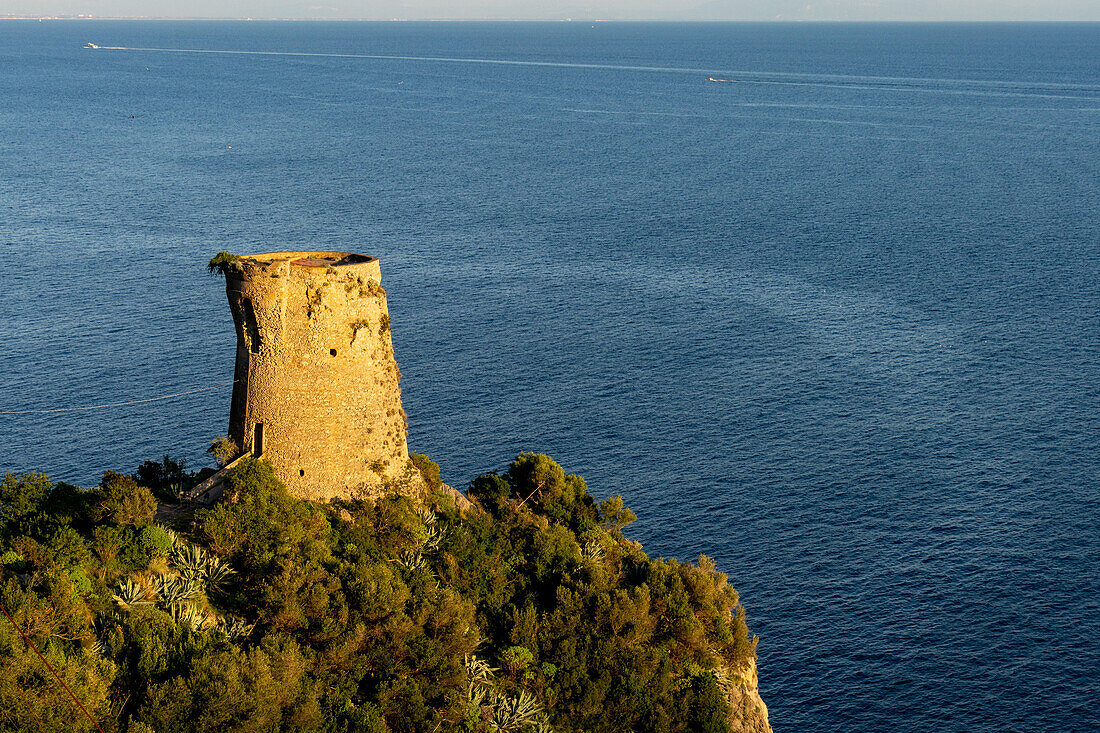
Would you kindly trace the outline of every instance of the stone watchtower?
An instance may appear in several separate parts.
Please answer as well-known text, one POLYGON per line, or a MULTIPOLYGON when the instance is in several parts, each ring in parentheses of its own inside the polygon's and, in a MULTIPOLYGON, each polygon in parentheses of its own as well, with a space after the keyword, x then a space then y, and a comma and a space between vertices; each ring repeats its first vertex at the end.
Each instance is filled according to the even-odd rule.
POLYGON ((403 477, 408 461, 405 413, 402 409, 385 292, 382 288, 379 259, 345 252, 277 252, 238 258, 218 265, 226 277, 226 291, 237 331, 237 351, 229 435, 241 449, 268 460, 293 495, 306 499, 323 500, 379 489, 384 480, 403 477))

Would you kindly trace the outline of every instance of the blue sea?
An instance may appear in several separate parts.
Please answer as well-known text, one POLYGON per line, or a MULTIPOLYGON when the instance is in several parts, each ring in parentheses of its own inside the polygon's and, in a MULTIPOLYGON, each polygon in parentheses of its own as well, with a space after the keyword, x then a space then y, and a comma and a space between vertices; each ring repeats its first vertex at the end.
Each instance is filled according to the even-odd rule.
POLYGON ((0 411, 0 471, 40 471, 83 486, 167 452, 202 467, 205 445, 227 427, 235 341, 223 285, 203 268, 217 250, 346 249, 381 257, 413 451, 430 454, 457 487, 525 450, 548 452, 601 496, 621 494, 640 517, 627 534, 664 557, 713 556, 740 592, 759 645, 761 690, 777 731, 1097 731, 1100 721, 1100 25, 73 22, 0 22, 0 411), (10 414, 141 400, 186 391, 173 399, 96 410, 10 414), (149 50, 83 50, 84 43, 149 50))

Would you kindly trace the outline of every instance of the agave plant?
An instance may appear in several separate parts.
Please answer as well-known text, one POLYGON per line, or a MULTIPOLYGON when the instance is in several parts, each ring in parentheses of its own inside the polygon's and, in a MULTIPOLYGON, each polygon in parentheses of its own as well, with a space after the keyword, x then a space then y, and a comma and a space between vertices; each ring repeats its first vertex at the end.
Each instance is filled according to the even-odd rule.
POLYGON ((201 588, 197 582, 180 577, 161 574, 154 581, 154 589, 164 604, 169 607, 180 604, 201 594, 201 588))
POLYGON ((493 668, 485 661, 473 655, 467 655, 464 660, 467 673, 467 699, 475 705, 481 705, 488 693, 492 689, 494 674, 497 670, 493 668))
POLYGON ((188 543, 180 542, 172 551, 171 560, 185 579, 201 582, 204 578, 207 564, 207 555, 202 548, 188 543))
POLYGON ((427 569, 427 564, 423 556, 420 552, 412 551, 404 551, 396 561, 408 570, 418 570, 427 569))
POLYGON ((146 589, 129 577, 126 579, 120 582, 113 596, 114 600, 121 606, 126 607, 138 605, 144 605, 150 603, 146 598, 146 589))
POLYGON ((543 712, 534 695, 523 689, 518 696, 511 696, 496 692, 491 699, 492 715, 491 730, 507 733, 536 725, 538 716, 543 712))
POLYGON ((446 530, 438 524, 432 524, 427 526, 427 534, 425 538, 424 545, 425 551, 436 551, 440 546, 445 536, 446 530))
POLYGON ((215 592, 223 590, 231 575, 236 573, 229 565, 212 555, 208 555, 208 560, 204 569, 204 573, 203 580, 207 588, 215 592))
POLYGON ((593 540, 585 544, 582 550, 582 553, 585 558, 595 563, 601 563, 605 557, 605 551, 601 544, 597 541, 593 540))
POLYGON ((170 614, 175 621, 188 624, 194 630, 198 631, 207 626, 216 624, 216 619, 207 614, 196 606, 191 604, 176 604, 171 607, 170 614))
POLYGON ((492 688, 486 687, 472 687, 468 695, 468 702, 475 708, 480 708, 485 704, 487 699, 492 691, 492 688))
POLYGON ((231 640, 241 639, 248 636, 254 628, 255 624, 248 624, 243 620, 235 618, 223 618, 217 620, 215 628, 231 640))
POLYGON ((445 528, 437 522, 437 517, 435 513, 429 509, 424 509, 419 513, 424 523, 426 532, 421 544, 422 550, 426 552, 434 551, 438 549, 445 535, 445 528))
POLYGON ((536 719, 534 728, 537 733, 554 733, 554 729, 550 723, 549 717, 544 713, 541 713, 536 719))

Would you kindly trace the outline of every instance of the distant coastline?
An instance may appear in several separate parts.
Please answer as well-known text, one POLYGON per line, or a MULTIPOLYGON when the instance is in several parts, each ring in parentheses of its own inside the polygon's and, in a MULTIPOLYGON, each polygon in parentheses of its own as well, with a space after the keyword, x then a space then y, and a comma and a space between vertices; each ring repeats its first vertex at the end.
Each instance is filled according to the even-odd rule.
POLYGON ((480 18, 418 17, 269 17, 211 16, 110 16, 87 14, 26 15, 0 14, 0 21, 135 21, 288 22, 412 23, 590 23, 717 25, 728 24, 835 25, 1012 25, 1069 25, 1100 24, 1100 17, 1081 19, 1041 19, 1033 18, 999 19, 956 18, 944 19, 810 19, 777 17, 773 18, 684 19, 668 18, 528 18, 486 17, 480 18))

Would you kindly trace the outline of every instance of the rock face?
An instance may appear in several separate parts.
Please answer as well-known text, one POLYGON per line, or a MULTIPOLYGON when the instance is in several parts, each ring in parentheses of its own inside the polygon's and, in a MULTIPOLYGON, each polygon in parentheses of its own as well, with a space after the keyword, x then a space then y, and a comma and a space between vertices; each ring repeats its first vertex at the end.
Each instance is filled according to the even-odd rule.
POLYGON ((730 683, 727 689, 731 708, 730 729, 733 733, 772 733, 768 718, 768 710, 759 694, 757 669, 755 661, 751 661, 744 668, 729 676, 730 683))
POLYGON ((237 353, 229 435, 242 450, 265 457, 292 494, 305 499, 320 500, 376 493, 385 480, 405 477, 408 467, 405 414, 401 406, 398 370, 391 341, 386 294, 381 285, 379 259, 349 252, 276 252, 237 259, 222 266, 237 334, 237 353))

